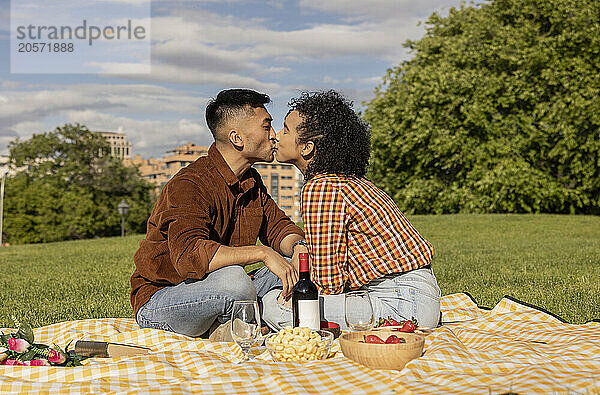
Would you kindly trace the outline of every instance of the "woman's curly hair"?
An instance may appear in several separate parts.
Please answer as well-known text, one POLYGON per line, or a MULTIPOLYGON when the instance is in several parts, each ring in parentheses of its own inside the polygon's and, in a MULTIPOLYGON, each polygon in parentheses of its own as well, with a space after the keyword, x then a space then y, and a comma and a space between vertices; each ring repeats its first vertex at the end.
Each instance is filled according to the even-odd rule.
POLYGON ((336 91, 301 92, 300 97, 291 99, 289 103, 290 111, 298 111, 304 120, 298 127, 298 142, 303 143, 311 140, 315 145, 315 154, 307 169, 305 176, 307 181, 316 175, 322 173, 328 173, 350 175, 362 177, 366 174, 370 153, 370 130, 368 124, 359 117, 352 108, 352 103, 336 91))

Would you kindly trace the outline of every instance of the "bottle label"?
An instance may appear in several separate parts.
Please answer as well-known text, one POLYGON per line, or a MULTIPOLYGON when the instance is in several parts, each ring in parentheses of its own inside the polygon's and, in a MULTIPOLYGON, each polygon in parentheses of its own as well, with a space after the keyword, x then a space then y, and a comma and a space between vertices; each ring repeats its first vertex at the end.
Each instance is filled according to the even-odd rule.
POLYGON ((298 311, 299 327, 307 327, 313 330, 320 330, 320 323, 319 300, 298 300, 298 311))

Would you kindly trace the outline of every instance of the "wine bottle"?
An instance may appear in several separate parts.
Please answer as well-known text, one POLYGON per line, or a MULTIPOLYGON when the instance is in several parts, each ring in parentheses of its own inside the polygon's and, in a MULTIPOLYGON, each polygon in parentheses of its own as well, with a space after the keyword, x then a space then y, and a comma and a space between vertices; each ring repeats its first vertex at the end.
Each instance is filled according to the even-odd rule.
POLYGON ((314 330, 320 330, 320 318, 318 292, 316 285, 311 281, 310 277, 308 257, 308 253, 299 253, 299 280, 293 288, 292 295, 293 327, 307 327, 314 330))

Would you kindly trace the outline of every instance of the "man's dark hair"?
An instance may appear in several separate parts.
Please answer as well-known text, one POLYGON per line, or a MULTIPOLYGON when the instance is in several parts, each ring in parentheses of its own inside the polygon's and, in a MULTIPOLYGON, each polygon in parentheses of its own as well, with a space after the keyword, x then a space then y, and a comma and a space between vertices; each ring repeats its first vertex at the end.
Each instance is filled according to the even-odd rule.
POLYGON ((300 97, 292 99, 289 103, 290 108, 299 112, 303 120, 298 127, 298 142, 303 143, 311 140, 315 145, 315 154, 306 171, 305 178, 307 180, 320 173, 329 173, 351 175, 362 177, 366 174, 370 153, 370 130, 368 124, 359 117, 352 107, 352 103, 336 91, 302 92, 300 97))
POLYGON ((206 110, 206 122, 215 140, 217 140, 218 130, 225 122, 240 116, 253 116, 253 108, 262 107, 271 101, 268 95, 247 89, 229 89, 219 92, 215 99, 211 99, 208 104, 206 110))

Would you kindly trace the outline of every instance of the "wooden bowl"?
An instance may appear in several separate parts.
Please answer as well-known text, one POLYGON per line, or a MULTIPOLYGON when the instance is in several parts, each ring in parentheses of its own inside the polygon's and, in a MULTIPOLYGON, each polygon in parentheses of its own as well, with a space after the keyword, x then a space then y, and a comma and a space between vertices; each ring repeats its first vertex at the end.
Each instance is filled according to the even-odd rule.
POLYGON ((410 361, 423 355, 424 340, 423 336, 412 333, 404 333, 396 331, 389 331, 379 330, 377 331, 363 331, 347 333, 340 336, 339 341, 344 356, 372 369, 382 369, 401 370, 410 361), (391 334, 405 339, 407 343, 387 344, 381 344, 361 343, 365 336, 375 334, 385 341, 391 334))

